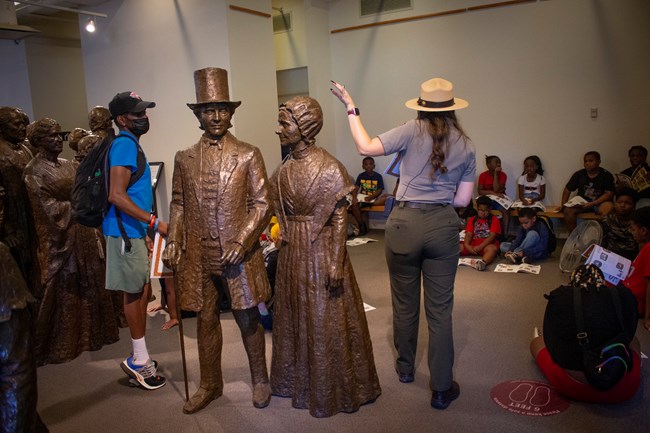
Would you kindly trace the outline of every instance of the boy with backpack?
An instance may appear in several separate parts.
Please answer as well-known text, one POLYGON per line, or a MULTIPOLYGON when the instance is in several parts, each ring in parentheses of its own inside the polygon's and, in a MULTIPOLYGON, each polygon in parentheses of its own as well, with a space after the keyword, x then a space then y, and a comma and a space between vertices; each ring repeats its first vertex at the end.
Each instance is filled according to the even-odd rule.
POLYGON ((507 260, 514 264, 523 263, 529 263, 546 258, 554 248, 554 236, 549 228, 548 222, 537 217, 537 209, 529 207, 525 207, 518 210, 518 218, 520 225, 518 229, 516 239, 512 242, 503 242, 501 245, 501 250, 507 260))
POLYGON ((498 238, 501 233, 501 226, 498 218, 491 214, 492 200, 486 196, 480 196, 477 200, 477 215, 469 217, 467 223, 465 230, 465 236, 463 241, 460 245, 460 256, 475 255, 481 255, 481 259, 475 261, 474 268, 480 271, 485 270, 486 266, 492 262, 499 253, 499 243, 498 238))
POLYGON ((108 156, 108 200, 111 205, 103 221, 102 228, 107 240, 106 249, 106 289, 124 291, 124 309, 132 340, 133 354, 120 363, 124 372, 146 389, 152 390, 162 387, 166 382, 165 378, 157 374, 157 364, 149 355, 145 340, 147 305, 150 293, 147 227, 167 236, 167 224, 151 213, 153 197, 149 164, 144 162, 144 175, 139 176, 139 153, 144 156, 138 139, 150 129, 146 109, 154 107, 155 103, 142 100, 136 93, 127 91, 117 94, 109 104, 110 113, 120 132, 111 144, 108 156), (139 178, 132 184, 133 177, 139 178))

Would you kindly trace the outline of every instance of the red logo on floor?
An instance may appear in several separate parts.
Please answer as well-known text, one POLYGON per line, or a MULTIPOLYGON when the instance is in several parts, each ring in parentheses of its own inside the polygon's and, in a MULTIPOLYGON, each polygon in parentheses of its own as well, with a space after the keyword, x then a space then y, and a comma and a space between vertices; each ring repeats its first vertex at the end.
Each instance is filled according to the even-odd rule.
POLYGON ((546 416, 558 414, 566 410, 569 406, 569 401, 554 390, 549 384, 537 381, 521 380, 513 380, 496 385, 491 391, 491 397, 494 402, 503 408, 514 413, 531 416, 546 416))

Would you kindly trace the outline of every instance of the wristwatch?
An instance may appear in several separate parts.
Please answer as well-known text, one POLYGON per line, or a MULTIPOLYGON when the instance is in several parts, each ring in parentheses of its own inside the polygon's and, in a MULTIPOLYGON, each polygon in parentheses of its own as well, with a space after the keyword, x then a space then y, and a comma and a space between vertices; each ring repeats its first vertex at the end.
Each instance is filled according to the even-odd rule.
POLYGON ((359 109, 355 107, 355 108, 348 110, 347 113, 348 116, 351 115, 359 116, 360 114, 360 113, 359 109))

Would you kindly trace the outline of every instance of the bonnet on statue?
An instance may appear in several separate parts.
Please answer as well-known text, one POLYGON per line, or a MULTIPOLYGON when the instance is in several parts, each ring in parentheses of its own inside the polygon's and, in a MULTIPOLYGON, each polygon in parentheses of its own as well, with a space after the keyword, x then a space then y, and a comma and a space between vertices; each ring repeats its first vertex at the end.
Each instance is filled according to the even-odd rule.
POLYGON ((320 131, 323 125, 323 114, 322 109, 318 101, 313 98, 306 96, 297 96, 280 105, 280 110, 284 109, 290 113, 298 126, 302 136, 308 141, 313 141, 316 136, 320 131))

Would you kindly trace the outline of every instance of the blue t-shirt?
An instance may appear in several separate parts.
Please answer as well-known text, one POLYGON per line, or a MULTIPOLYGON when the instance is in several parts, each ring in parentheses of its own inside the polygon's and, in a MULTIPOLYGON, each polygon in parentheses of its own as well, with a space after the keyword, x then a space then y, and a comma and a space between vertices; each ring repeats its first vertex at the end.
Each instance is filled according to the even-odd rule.
MULTIPOLYGON (((109 154, 109 167, 119 166, 131 168, 132 175, 137 169, 137 157, 138 151, 135 143, 136 137, 125 131, 121 131, 112 144, 109 154), (127 135, 134 139, 126 137, 127 135)), ((147 160, 144 174, 136 182, 127 189, 127 194, 136 205, 142 209, 148 212, 152 209, 153 199, 150 168, 147 160)), ((130 238, 142 238, 146 235, 148 224, 137 220, 121 211, 121 219, 127 235, 130 238)), ((102 228, 105 236, 121 236, 115 212, 115 208, 112 204, 103 222, 102 228)))
POLYGON ((462 182, 474 182, 476 178, 476 169, 475 148, 473 144, 461 137, 455 128, 450 128, 449 144, 445 152, 444 165, 449 169, 446 174, 437 173, 434 181, 431 177, 432 166, 430 161, 433 145, 432 137, 427 131, 425 121, 411 120, 404 124, 378 136, 383 145, 385 155, 404 151, 400 168, 400 181, 395 200, 450 204, 453 203, 458 184, 462 182))

